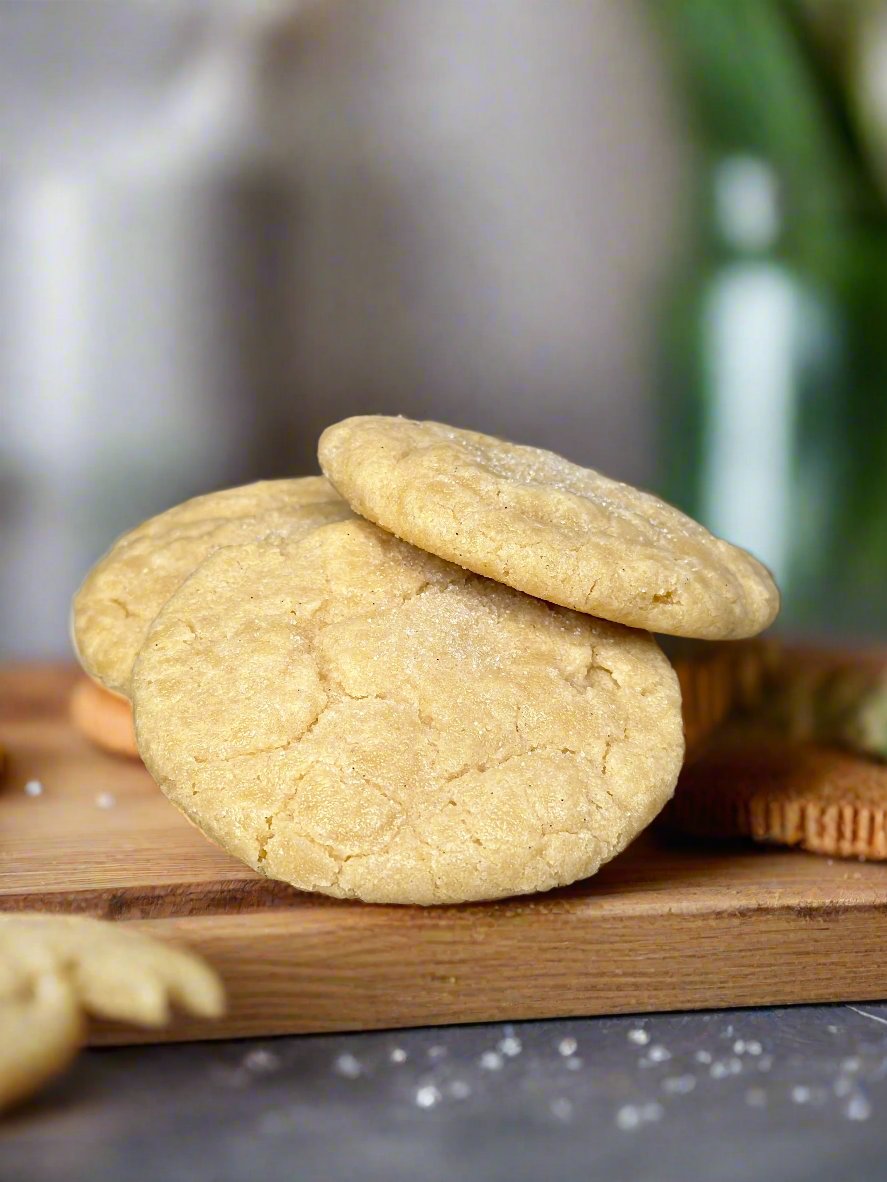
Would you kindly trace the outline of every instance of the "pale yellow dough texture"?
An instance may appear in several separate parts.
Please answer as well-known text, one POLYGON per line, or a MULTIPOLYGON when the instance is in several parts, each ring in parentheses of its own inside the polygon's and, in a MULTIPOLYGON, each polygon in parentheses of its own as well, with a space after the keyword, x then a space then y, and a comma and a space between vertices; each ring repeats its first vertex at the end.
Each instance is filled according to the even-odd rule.
POLYGON ((319 455, 323 471, 356 512, 415 545, 473 571, 549 601, 638 628, 703 639, 736 639, 754 635, 769 625, 778 613, 779 595, 769 572, 747 552, 726 542, 657 497, 570 462, 553 453, 434 423, 379 416, 350 418, 328 428, 320 438, 319 455))
POLYGON ((651 637, 530 598, 409 546, 363 520, 324 527, 299 542, 264 542, 216 551, 171 597, 153 624, 133 670, 133 700, 137 739, 142 758, 163 790, 210 838, 262 873, 309 890, 385 903, 453 903, 550 889, 592 874, 646 826, 671 796, 684 750, 676 674, 651 637))
POLYGON ((168 1022, 171 1001, 195 1015, 218 1017, 224 1010, 224 992, 215 972, 192 954, 121 926, 88 918, 25 913, 0 915, 0 1110, 22 1100, 67 1066, 84 1040, 86 1014, 153 1027, 168 1022))
POLYGON ((84 669, 109 690, 128 697, 133 663, 150 624, 167 599, 210 553, 220 547, 271 537, 299 538, 320 526, 352 516, 349 509, 322 476, 260 482, 207 494, 185 502, 149 520, 121 537, 90 572, 73 600, 72 628, 75 647, 84 669))

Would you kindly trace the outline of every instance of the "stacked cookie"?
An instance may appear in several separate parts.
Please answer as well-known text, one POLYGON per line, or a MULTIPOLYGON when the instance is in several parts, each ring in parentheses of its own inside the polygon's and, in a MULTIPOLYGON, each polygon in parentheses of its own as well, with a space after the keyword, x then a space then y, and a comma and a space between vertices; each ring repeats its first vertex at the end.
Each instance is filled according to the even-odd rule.
POLYGON ((162 515, 120 540, 86 580, 73 605, 75 642, 85 669, 105 686, 132 699, 139 752, 161 789, 207 836, 261 872, 309 891, 389 903, 451 903, 545 890, 591 875, 646 827, 672 794, 683 757, 680 690, 673 670, 649 630, 713 639, 748 637, 769 625, 779 608, 776 588, 763 566, 656 498, 546 452, 435 424, 373 416, 347 420, 328 429, 320 440, 320 463, 328 479, 275 482, 203 497, 162 515))

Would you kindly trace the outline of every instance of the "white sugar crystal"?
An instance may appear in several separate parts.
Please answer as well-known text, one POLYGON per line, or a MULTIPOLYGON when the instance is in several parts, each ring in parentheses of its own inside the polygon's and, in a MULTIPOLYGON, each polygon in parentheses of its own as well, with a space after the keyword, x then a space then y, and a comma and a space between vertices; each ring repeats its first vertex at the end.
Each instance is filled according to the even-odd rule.
POLYGON ((662 1081, 662 1087, 665 1092, 671 1094, 687 1094, 691 1092, 695 1089, 696 1083, 695 1077, 689 1074, 684 1075, 668 1077, 662 1081))
POLYGON ((262 1048, 257 1048, 250 1051, 244 1056, 243 1065, 247 1070, 256 1073, 266 1073, 277 1069, 280 1064, 280 1058, 275 1052, 262 1048))
POLYGON ((337 1073, 348 1079, 355 1079, 362 1074, 363 1068, 360 1062, 353 1054, 347 1052, 338 1056, 333 1067, 337 1073))
POLYGON ((648 1052, 648 1057, 651 1062, 656 1063, 665 1062, 671 1058, 671 1053, 663 1046, 658 1044, 651 1047, 648 1052))
POLYGON ((109 809, 115 806, 116 802, 116 799, 112 793, 105 791, 98 794, 95 799, 96 806, 103 809, 109 809))
POLYGON ((700 1050, 695 1053, 694 1057, 697 1062, 708 1065, 712 1063, 713 1056, 708 1050, 700 1050))
POLYGON ((650 1041, 650 1035, 644 1028, 633 1028, 628 1031, 627 1037, 629 1041, 638 1046, 646 1046, 650 1041))
POLYGON ((621 1107, 616 1113, 615 1122, 618 1128, 624 1131, 634 1130, 640 1126, 642 1120, 641 1111, 637 1106, 629 1104, 621 1107))
POLYGON ((480 1067, 485 1070, 493 1071, 497 1071, 501 1069, 504 1061, 501 1055, 495 1051, 484 1051, 480 1057, 480 1067))
POLYGON ((425 1109, 429 1109, 435 1106, 441 1100, 441 1094, 438 1088, 433 1085, 428 1084, 418 1088, 415 1095, 415 1101, 418 1107, 425 1109))
POLYGON ((749 1055, 756 1056, 761 1055, 763 1049, 761 1043, 757 1040, 749 1040, 746 1044, 746 1051, 749 1055))
POLYGON ((390 1051, 389 1058, 392 1063, 397 1064, 402 1064, 407 1061, 408 1056, 406 1050, 400 1047, 395 1047, 390 1051))
POLYGON ((805 1085, 796 1085, 791 1088, 790 1096, 793 1102, 797 1104, 804 1104, 809 1103, 811 1096, 811 1089, 805 1085))
POLYGON ((747 1048, 746 1042, 742 1039, 737 1039, 733 1044, 733 1050, 736 1055, 741 1055, 745 1053, 747 1048))
POLYGON ((522 1049, 521 1041, 515 1035, 509 1035, 501 1039, 498 1044, 498 1050, 504 1055, 508 1057, 514 1057, 520 1054, 522 1049))
POLYGON ((562 1097, 551 1100, 550 1109, 553 1115, 559 1120, 566 1122, 571 1119, 574 1111, 572 1102, 567 1098, 562 1097))
POLYGON ((30 797, 36 797, 42 795, 44 791, 44 787, 41 781, 37 780, 28 780, 24 786, 24 793, 30 797))
POLYGON ((863 1121, 868 1119, 871 1114, 871 1106, 867 1098, 861 1092, 857 1092, 848 1099, 844 1109, 844 1113, 849 1120, 858 1121, 863 1121))
POLYGON ((558 1043, 558 1051, 561 1056, 566 1057, 574 1055, 578 1047, 576 1039, 572 1037, 565 1037, 558 1043))

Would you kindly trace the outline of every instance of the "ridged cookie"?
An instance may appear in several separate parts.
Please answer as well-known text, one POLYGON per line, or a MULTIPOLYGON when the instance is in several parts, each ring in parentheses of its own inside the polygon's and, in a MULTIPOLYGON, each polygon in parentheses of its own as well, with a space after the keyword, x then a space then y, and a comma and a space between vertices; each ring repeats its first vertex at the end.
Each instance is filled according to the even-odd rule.
POLYGON ((756 841, 797 846, 822 855, 887 859, 887 766, 834 748, 795 742, 739 727, 684 770, 675 796, 663 819, 670 827, 701 838, 727 838, 750 837, 756 841))
POLYGON ((778 613, 779 596, 769 572, 748 553, 712 535, 706 529, 660 499, 546 451, 435 423, 379 416, 354 417, 327 428, 318 444, 321 467, 333 484, 358 513, 405 540, 465 568, 551 602, 634 627, 702 639, 735 639, 754 635, 768 626, 778 613))
POLYGON ((132 675, 134 715, 140 755, 163 790, 210 838, 257 870, 307 890, 379 902, 432 904, 491 898, 549 889, 592 874, 648 824, 672 793, 683 755, 679 688, 673 669, 650 636, 544 603, 448 564, 363 521, 326 526, 298 542, 264 542, 216 551, 174 594, 154 621, 132 675))
POLYGON ((350 510, 321 476, 266 481, 206 494, 179 505, 151 519, 121 537, 90 572, 74 598, 72 617, 73 642, 84 670, 108 689, 128 698, 132 666, 151 621, 175 589, 215 548, 271 537, 300 537, 321 525, 351 517, 350 510))

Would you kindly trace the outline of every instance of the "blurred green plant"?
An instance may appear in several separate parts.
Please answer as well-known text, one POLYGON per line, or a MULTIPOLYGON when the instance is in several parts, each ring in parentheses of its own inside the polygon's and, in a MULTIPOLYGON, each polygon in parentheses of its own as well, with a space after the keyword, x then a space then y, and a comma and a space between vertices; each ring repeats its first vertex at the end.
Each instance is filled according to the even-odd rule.
POLYGON ((699 173, 692 248, 670 287, 665 323, 664 484, 670 498, 717 529, 732 529, 733 540, 757 550, 775 568, 785 593, 785 623, 796 629, 870 633, 887 627, 887 3, 866 0, 654 0, 653 10, 669 32, 696 136, 699 173))

